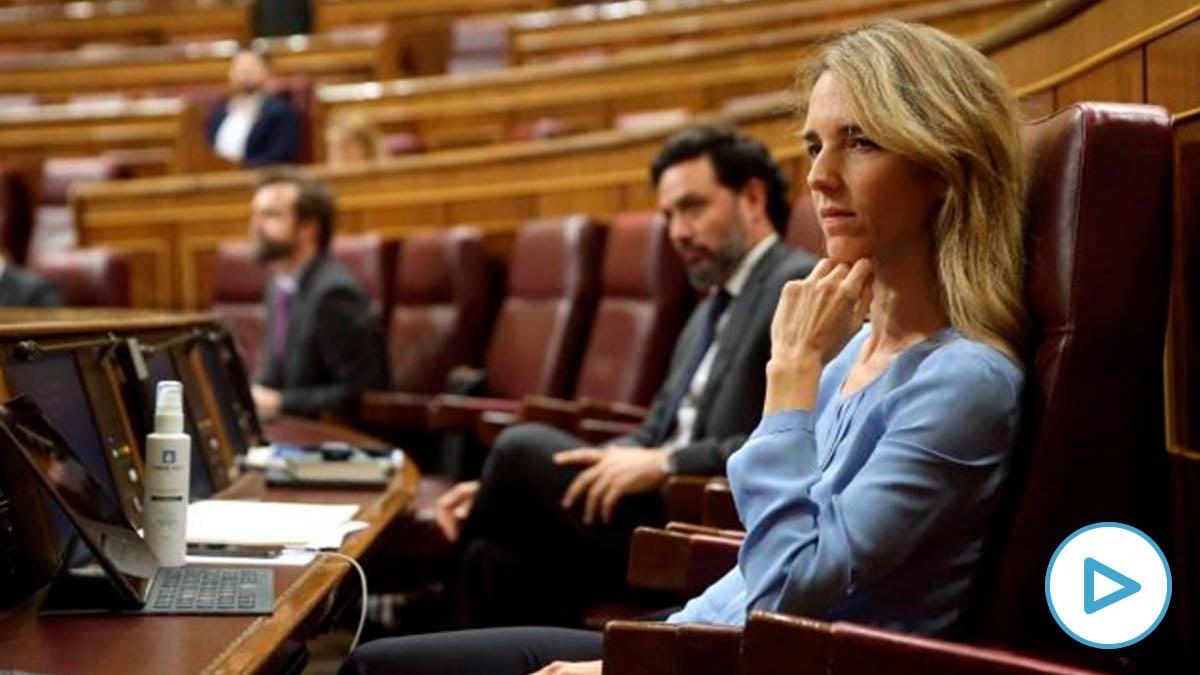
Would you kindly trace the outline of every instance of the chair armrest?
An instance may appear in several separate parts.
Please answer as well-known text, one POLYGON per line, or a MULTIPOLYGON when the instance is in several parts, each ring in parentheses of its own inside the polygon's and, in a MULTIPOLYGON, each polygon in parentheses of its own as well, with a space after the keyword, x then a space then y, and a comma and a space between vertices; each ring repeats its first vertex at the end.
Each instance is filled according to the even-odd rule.
POLYGON ((522 421, 520 415, 512 413, 493 410, 487 410, 482 413, 476 427, 476 435, 483 445, 490 448, 495 442, 500 433, 513 424, 522 421))
POLYGON ((364 425, 374 429, 382 429, 400 431, 411 431, 424 429, 427 425, 428 414, 426 409, 434 396, 425 394, 385 391, 373 391, 364 393, 359 399, 358 418, 364 425))
POLYGON ((649 409, 644 407, 625 403, 583 398, 578 403, 580 417, 640 425, 649 413, 649 409))
POLYGON ((832 624, 807 618, 756 611, 751 613, 744 630, 741 657, 740 675, 824 674, 830 671, 829 656, 832 640, 832 624))
POLYGON ((732 540, 738 542, 744 540, 746 534, 744 530, 736 529, 724 529, 691 523, 681 522, 668 522, 665 529, 671 532, 692 535, 702 535, 732 540))
POLYGON ((669 592, 688 597, 698 594, 735 566, 740 545, 738 540, 701 534, 687 534, 654 528, 638 527, 632 539, 628 572, 628 581, 632 587, 669 592))
POLYGON ((581 419, 576 430, 577 435, 586 442, 594 444, 599 444, 620 436, 636 431, 640 425, 627 423, 592 419, 581 419))
POLYGON ((565 431, 572 432, 576 429, 579 419, 579 406, 578 402, 542 396, 526 396, 521 403, 520 417, 525 421, 542 423, 565 431))
POLYGON ((474 431, 485 411, 497 411, 515 413, 519 408, 519 402, 509 399, 474 397, 443 394, 433 398, 428 407, 428 422, 431 429, 438 430, 459 430, 474 431))
POLYGON ((728 481, 723 478, 714 478, 705 485, 702 500, 702 514, 701 523, 713 527, 729 530, 743 530, 744 528, 737 511, 728 481))
POLYGON ((669 477, 666 488, 666 517, 670 521, 697 523, 702 523, 705 487, 711 478, 704 476, 695 476, 681 475, 669 477))
POLYGON ((605 627, 603 672, 607 675, 657 675, 661 673, 685 673, 689 675, 724 675, 738 672, 742 630, 734 627, 701 625, 677 625, 623 621, 612 621, 605 627))

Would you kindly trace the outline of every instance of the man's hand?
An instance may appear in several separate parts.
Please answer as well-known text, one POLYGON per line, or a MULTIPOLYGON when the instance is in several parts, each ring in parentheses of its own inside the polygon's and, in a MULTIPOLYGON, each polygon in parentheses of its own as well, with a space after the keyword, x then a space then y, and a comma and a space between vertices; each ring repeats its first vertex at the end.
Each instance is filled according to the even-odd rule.
POLYGON ((258 416, 262 419, 270 419, 279 415, 281 410, 282 402, 282 394, 279 390, 266 387, 259 384, 253 384, 251 390, 252 395, 258 416))
POLYGON ((459 483, 436 500, 436 521, 439 528, 449 542, 455 543, 460 536, 462 523, 469 514, 480 487, 480 481, 469 481, 459 483))
POLYGON ((669 450, 632 447, 612 447, 608 448, 582 448, 560 452, 554 456, 554 462, 561 466, 588 466, 574 480, 568 488, 562 500, 563 509, 572 509, 580 499, 584 499, 583 522, 590 525, 598 514, 606 524, 610 522, 617 503, 625 496, 651 492, 662 486, 667 478, 665 463, 669 450))
POLYGON ((557 661, 531 675, 601 675, 602 671, 602 661, 598 660, 597 661, 579 662, 567 662, 557 661))

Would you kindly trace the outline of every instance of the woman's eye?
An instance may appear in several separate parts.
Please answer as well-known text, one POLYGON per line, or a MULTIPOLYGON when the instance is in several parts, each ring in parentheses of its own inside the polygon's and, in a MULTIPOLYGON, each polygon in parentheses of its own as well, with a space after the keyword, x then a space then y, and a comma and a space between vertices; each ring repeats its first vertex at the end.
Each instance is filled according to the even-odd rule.
POLYGON ((879 146, 868 138, 861 136, 853 136, 848 139, 848 147, 855 149, 863 149, 870 150, 879 148, 879 146))
POLYGON ((814 158, 818 155, 821 150, 821 146, 818 144, 809 144, 806 149, 809 158, 814 158))

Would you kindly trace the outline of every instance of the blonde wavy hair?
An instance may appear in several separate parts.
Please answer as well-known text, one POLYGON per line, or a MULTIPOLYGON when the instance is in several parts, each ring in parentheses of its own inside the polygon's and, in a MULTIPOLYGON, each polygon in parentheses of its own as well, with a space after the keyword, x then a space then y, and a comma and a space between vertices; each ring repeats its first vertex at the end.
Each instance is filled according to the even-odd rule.
POLYGON ((933 171, 949 186, 935 224, 938 273, 944 307, 953 326, 965 336, 988 344, 1019 360, 1026 344, 1028 320, 1024 299, 1025 255, 1022 224, 1027 182, 1019 129, 1020 117, 1016 101, 992 63, 973 47, 932 27, 886 19, 853 29, 823 44, 802 69, 796 84, 801 118, 806 115, 809 95, 818 78, 828 71, 839 80, 859 125, 874 142, 933 171))

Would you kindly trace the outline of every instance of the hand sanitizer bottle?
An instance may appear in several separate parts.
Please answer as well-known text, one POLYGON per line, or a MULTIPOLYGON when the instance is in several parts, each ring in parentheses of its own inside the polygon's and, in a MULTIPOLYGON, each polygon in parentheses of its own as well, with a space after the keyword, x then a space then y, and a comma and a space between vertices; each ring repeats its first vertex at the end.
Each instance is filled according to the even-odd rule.
POLYGON ((144 518, 145 540, 163 567, 177 567, 185 565, 186 545, 186 521, 189 493, 191 439, 184 431, 182 383, 176 381, 160 381, 157 386, 154 432, 148 435, 146 446, 145 514, 144 518))

